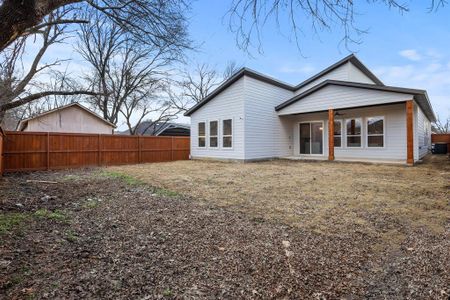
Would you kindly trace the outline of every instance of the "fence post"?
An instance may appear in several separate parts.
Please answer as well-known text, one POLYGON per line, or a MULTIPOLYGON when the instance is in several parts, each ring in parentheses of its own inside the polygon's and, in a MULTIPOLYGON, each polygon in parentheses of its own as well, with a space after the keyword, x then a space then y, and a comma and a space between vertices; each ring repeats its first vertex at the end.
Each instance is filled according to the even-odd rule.
POLYGON ((138 163, 140 164, 142 163, 141 154, 141 140, 140 135, 137 135, 138 139, 138 163))
POLYGON ((4 168, 3 159, 3 131, 1 127, 0 128, 0 177, 2 176, 3 172, 3 166, 4 168))
POLYGON ((47 170, 51 169, 50 168, 50 143, 49 139, 50 135, 48 131, 47 134, 47 148, 46 146, 47 154, 47 170))
POLYGON ((98 166, 101 166, 101 134, 98 134, 98 143, 97 147, 98 149, 97 154, 98 166))
POLYGON ((174 138, 172 135, 171 140, 171 161, 175 160, 174 159, 174 145, 173 140, 174 142, 174 138))

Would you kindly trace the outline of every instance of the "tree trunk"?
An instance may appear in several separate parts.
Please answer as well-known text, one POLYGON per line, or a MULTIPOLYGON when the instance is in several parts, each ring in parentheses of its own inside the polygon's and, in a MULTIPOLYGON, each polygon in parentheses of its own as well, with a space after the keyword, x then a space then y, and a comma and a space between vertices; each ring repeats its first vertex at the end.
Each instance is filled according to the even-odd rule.
POLYGON ((43 18, 51 12, 60 7, 73 3, 81 2, 84 0, 8 0, 4 0, 2 5, 0 7, 0 51, 4 50, 9 45, 15 40, 22 35, 29 29, 37 25, 42 22, 43 18))

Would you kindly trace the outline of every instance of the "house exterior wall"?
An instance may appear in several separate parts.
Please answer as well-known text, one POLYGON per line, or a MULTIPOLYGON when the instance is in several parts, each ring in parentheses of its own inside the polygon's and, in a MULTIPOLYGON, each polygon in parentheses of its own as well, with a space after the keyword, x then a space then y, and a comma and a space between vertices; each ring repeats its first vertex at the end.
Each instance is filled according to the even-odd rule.
POLYGON ((341 66, 318 78, 299 89, 295 91, 295 95, 299 94, 305 91, 326 80, 333 80, 348 81, 375 84, 372 80, 350 62, 347 62, 341 66))
POLYGON ((232 85, 219 94, 206 105, 203 106, 191 114, 191 158, 205 158, 245 160, 244 141, 244 128, 245 124, 244 103, 245 86, 244 85, 245 77, 242 77, 232 85), (232 119, 233 132, 232 139, 232 148, 227 149, 222 147, 222 119, 232 119), (219 124, 219 146, 216 148, 209 147, 209 121, 217 120, 219 124), (206 147, 202 148, 198 147, 198 122, 206 122, 206 147))
MULTIPOLYGON (((406 111, 404 103, 394 104, 395 105, 378 106, 344 110, 338 110, 342 116, 336 116, 335 120, 343 120, 343 124, 342 147, 335 147, 335 160, 365 160, 401 162, 405 162, 406 158, 406 111), (380 116, 384 117, 384 148, 377 148, 367 147, 367 127, 366 123, 368 117, 377 117, 380 116), (361 134, 362 147, 358 148, 346 147, 345 122, 347 118, 362 118, 362 136, 361 134)), ((323 140, 324 146, 322 158, 327 159, 328 155, 328 114, 324 112, 322 113, 311 113, 294 116, 280 117, 289 119, 291 123, 291 129, 293 137, 293 156, 300 156, 299 146, 300 144, 299 133, 299 122, 322 121, 324 126, 323 129, 323 140)), ((313 156, 317 158, 321 157, 313 156)))
POLYGON ((288 123, 277 115, 274 107, 292 97, 293 95, 292 91, 286 90, 260 81, 249 77, 245 77, 245 132, 247 133, 245 137, 245 159, 250 160, 274 157, 288 156, 290 152, 290 139, 291 137, 288 123))
POLYGON ((76 106, 72 106, 61 110, 55 111, 28 121, 28 124, 24 131, 58 132, 79 133, 111 134, 113 133, 113 126, 106 123, 91 114, 76 106))
POLYGON ((420 159, 430 152, 431 144, 431 123, 418 105, 415 105, 415 146, 418 149, 415 153, 415 160, 420 159))
POLYGON ((304 113, 320 111, 325 111, 331 108, 337 109, 342 108, 366 106, 400 102, 412 99, 414 95, 374 90, 370 90, 358 88, 341 86, 329 85, 280 110, 277 114, 284 115, 299 113, 304 113))

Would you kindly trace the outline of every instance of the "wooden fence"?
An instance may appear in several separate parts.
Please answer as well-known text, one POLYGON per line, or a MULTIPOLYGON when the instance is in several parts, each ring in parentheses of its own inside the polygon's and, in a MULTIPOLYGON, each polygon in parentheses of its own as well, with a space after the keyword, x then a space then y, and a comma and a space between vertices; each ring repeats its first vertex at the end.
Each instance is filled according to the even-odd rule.
POLYGON ((436 143, 446 143, 447 145, 447 153, 450 153, 450 134, 432 134, 431 137, 431 142, 435 144, 436 143))
POLYGON ((62 133, 32 132, 14 132, 8 131, 3 137, 3 172, 10 172, 42 170, 73 168, 91 166, 102 166, 183 160, 189 159, 190 149, 189 137, 169 137, 135 136, 96 134, 62 133))

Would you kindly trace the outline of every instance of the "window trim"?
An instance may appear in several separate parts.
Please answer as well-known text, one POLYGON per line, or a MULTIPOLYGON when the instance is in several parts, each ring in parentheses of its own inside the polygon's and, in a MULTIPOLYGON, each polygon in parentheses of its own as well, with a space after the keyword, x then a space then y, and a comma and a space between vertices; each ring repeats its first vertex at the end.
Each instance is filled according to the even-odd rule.
MULTIPOLYGON (((343 131, 343 126, 344 120, 342 119, 335 119, 334 122, 338 122, 341 123, 341 132, 340 136, 341 140, 341 145, 336 147, 334 143, 334 148, 336 148, 340 149, 344 147, 343 140, 344 136, 343 131)), ((333 131, 333 140, 336 136, 333 131)))
POLYGON ((207 132, 206 121, 198 121, 197 124, 197 148, 202 149, 206 149, 207 147, 207 132), (199 126, 202 123, 206 124, 205 125, 205 132, 203 136, 200 135, 199 126), (204 137, 205 139, 205 144, 204 146, 200 146, 199 141, 200 137, 204 137))
POLYGON ((220 143, 221 149, 226 150, 233 150, 234 146, 234 118, 230 117, 231 118, 225 118, 221 119, 221 123, 222 123, 221 127, 220 136, 220 143), (225 127, 223 124, 224 121, 228 121, 226 120, 231 120, 231 135, 224 135, 224 133, 223 131, 225 127), (225 137, 231 137, 231 147, 225 147, 223 144, 223 138, 225 137))
POLYGON ((220 134, 219 136, 220 130, 219 123, 220 123, 219 119, 208 120, 208 147, 211 149, 218 149, 219 147, 219 140, 220 134), (211 134, 211 122, 217 122, 217 134, 213 136, 211 134), (211 137, 216 137, 217 139, 217 146, 213 147, 212 145, 211 147, 211 137))
POLYGON ((359 149, 363 148, 363 144, 364 140, 363 136, 364 130, 363 126, 364 126, 363 118, 361 117, 351 117, 345 119, 345 148, 352 149, 359 149), (347 121, 351 120, 355 119, 353 120, 359 120, 361 124, 361 130, 359 135, 348 135, 347 130, 347 121), (348 137, 357 137, 359 136, 360 138, 360 142, 361 140, 360 146, 348 146, 348 137))
POLYGON ((379 115, 377 116, 368 116, 365 118, 366 124, 365 123, 366 131, 365 129, 366 137, 366 148, 373 149, 384 149, 386 145, 385 137, 386 133, 386 127, 385 116, 381 116, 379 115), (383 121, 383 134, 370 134, 370 136, 383 136, 383 145, 382 147, 376 146, 369 146, 369 141, 368 143, 369 138, 368 125, 368 120, 371 118, 381 118, 383 121))

